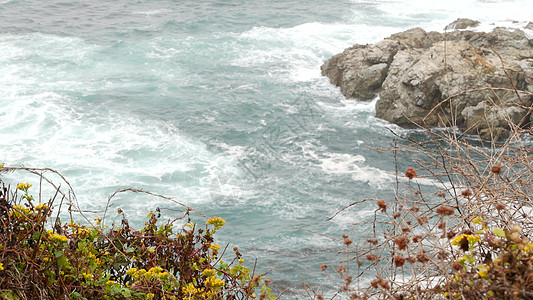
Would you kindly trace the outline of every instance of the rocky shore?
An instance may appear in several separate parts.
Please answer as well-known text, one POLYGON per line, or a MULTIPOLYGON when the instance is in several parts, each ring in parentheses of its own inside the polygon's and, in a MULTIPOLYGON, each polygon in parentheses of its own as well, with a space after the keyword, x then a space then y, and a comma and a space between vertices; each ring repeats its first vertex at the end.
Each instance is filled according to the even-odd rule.
POLYGON ((484 140, 504 140, 508 135, 511 122, 523 127, 530 126, 530 108, 533 102, 533 67, 533 37, 527 35, 524 30, 533 30, 533 23, 529 23, 523 30, 517 29, 497 28, 487 33, 470 30, 479 23, 466 19, 459 19, 446 27, 445 33, 427 32, 420 28, 416 28, 393 35, 375 44, 365 45, 355 45, 326 61, 321 68, 323 76, 328 76, 331 83, 337 85, 346 97, 368 100, 380 95, 376 107, 376 116, 405 128, 415 128, 419 126, 437 127, 457 126, 466 133, 479 135, 484 140), (514 88, 523 92, 515 93, 514 88))

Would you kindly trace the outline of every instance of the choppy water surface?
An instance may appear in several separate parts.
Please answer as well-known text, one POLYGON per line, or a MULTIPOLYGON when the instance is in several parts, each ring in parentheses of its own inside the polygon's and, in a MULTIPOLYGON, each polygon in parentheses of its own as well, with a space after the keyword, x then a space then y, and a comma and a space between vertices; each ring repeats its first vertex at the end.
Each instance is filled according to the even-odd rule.
MULTIPOLYGON (((301 227, 336 236, 348 231, 356 239, 366 237, 366 228, 351 228, 351 223, 369 218, 372 208, 347 211, 330 222, 323 221, 345 205, 365 197, 385 197, 392 192, 394 163, 392 156, 370 149, 392 145, 391 125, 374 117, 374 103, 346 99, 320 75, 320 65, 328 58, 355 43, 375 42, 393 33, 416 26, 438 31, 458 17, 468 17, 495 24, 512 24, 511 20, 526 21, 533 8, 529 1, 407 1, 327 1, 323 0, 285 1, 28 1, 0 1, 0 139, 2 146, 0 161, 10 165, 53 168, 61 172, 72 184, 84 209, 102 209, 112 191, 124 187, 135 187, 174 197, 206 214, 220 216, 228 221, 219 238, 240 248, 250 262, 258 258, 260 271, 279 265, 271 276, 279 286, 290 289, 284 299, 304 298, 300 283, 304 280, 318 286, 329 284, 319 270, 320 264, 338 261, 339 244, 296 228, 301 227)), ((177 208, 172 203, 137 195, 124 195, 116 198, 114 206, 125 210, 133 222, 140 225, 144 216, 155 207, 177 208)), ((400 156, 400 164, 409 165, 409 156, 400 156)))

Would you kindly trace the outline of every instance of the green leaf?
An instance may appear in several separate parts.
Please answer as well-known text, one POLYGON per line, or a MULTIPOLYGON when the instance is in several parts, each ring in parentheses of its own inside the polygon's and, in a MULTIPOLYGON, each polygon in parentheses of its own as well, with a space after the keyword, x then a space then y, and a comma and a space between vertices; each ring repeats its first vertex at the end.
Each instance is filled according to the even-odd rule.
POLYGON ((58 260, 58 265, 60 269, 65 268, 67 265, 68 267, 68 260, 66 256, 61 256, 58 260))
POLYGON ((121 292, 122 295, 127 298, 131 298, 132 295, 130 289, 128 289, 124 288, 121 292))
POLYGON ((495 228, 494 230, 493 228, 493 233, 498 236, 501 237, 505 237, 505 233, 503 229, 499 228, 495 228))
POLYGON ((467 263, 471 264, 475 262, 475 258, 471 255, 465 255, 466 261, 467 263))

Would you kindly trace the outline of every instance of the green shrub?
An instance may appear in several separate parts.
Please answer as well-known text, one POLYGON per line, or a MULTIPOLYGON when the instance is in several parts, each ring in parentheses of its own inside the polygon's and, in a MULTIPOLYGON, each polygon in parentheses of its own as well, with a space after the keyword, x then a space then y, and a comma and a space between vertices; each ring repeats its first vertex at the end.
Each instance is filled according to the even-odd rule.
POLYGON ((122 219, 119 225, 105 226, 100 218, 95 218, 96 226, 87 226, 76 223, 71 219, 69 223, 62 223, 59 217, 53 218, 52 214, 57 196, 60 192, 58 187, 55 196, 45 203, 41 203, 30 194, 31 184, 20 182, 14 192, 0 180, 2 190, 0 197, 0 298, 6 299, 237 299, 259 298, 264 299, 275 299, 268 286, 269 280, 263 280, 263 276, 255 274, 246 267, 241 253, 235 247, 230 259, 223 261, 221 246, 215 243, 214 235, 226 222, 219 217, 210 218, 203 224, 192 223, 188 210, 173 221, 161 222, 159 210, 150 212, 143 228, 136 230, 129 224, 122 210, 117 210, 122 219), (189 220, 185 225, 175 225, 183 220, 189 220))

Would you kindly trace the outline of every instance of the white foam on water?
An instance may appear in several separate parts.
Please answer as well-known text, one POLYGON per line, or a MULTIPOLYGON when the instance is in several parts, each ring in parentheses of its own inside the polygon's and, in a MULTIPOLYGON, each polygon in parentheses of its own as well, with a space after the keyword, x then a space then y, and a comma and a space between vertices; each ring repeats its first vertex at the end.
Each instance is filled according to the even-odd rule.
POLYGON ((422 27, 427 30, 443 31, 445 26, 457 18, 468 18, 480 21, 487 24, 493 23, 497 26, 503 26, 507 25, 513 21, 532 21, 531 16, 531 11, 533 11, 533 1, 526 0, 496 1, 464 0, 431 1, 419 0, 392 1, 382 0, 384 1, 377 0, 378 8, 385 14, 385 18, 401 20, 406 22, 421 23, 422 27))
POLYGON ((170 10, 166 9, 153 9, 155 10, 150 10, 138 11, 132 12, 132 14, 143 15, 151 16, 152 15, 158 15, 164 13, 170 12, 170 10))
POLYGON ((239 49, 238 57, 233 61, 234 65, 249 67, 258 67, 263 68, 279 80, 291 82, 303 82, 315 80, 321 77, 320 66, 326 59, 359 41, 374 40, 386 33, 393 32, 391 28, 376 26, 370 26, 362 24, 331 23, 327 24, 315 22, 311 22, 288 28, 256 27, 238 35, 237 39, 244 44, 250 44, 254 46, 246 49, 239 49))
MULTIPOLYGON (((185 196, 190 201, 196 202, 209 200, 210 181, 220 173, 236 170, 231 159, 210 153, 203 144, 192 141, 180 134, 178 129, 156 121, 140 120, 113 112, 106 116, 99 116, 95 120, 85 119, 83 115, 69 114, 68 110, 57 105, 46 103, 26 114, 23 119, 28 120, 26 128, 21 129, 26 134, 22 137, 10 133, 3 138, 6 143, 19 146, 3 152, 3 161, 9 164, 23 163, 28 166, 48 166, 63 170, 91 170, 91 179, 80 178, 73 183, 75 187, 82 191, 95 186, 113 187, 146 185, 145 181, 152 182, 152 186, 164 189, 165 193, 178 196, 185 196), (52 126, 44 124, 56 122, 52 126)), ((10 132, 9 128, 2 128, 0 132, 10 132)), ((50 97, 42 99, 52 101, 50 97)))
MULTIPOLYGON (((139 83, 126 77, 132 67, 119 62, 109 66, 105 47, 88 44, 81 39, 38 34, 16 36, 0 35, 0 51, 5 54, 0 59, 0 88, 3 92, 0 102, 0 138, 5 147, 0 155, 0 161, 10 165, 24 165, 30 167, 49 167, 71 176, 74 189, 79 193, 82 205, 104 204, 106 194, 124 186, 154 188, 153 192, 176 196, 193 203, 210 201, 211 182, 221 174, 239 171, 232 157, 211 153, 203 143, 191 139, 180 132, 179 128, 163 121, 154 120, 128 112, 129 103, 123 103, 123 108, 111 99, 105 99, 109 91, 135 89, 139 83), (95 94, 97 99, 90 99, 95 94), (97 198, 94 191, 99 193, 97 198)), ((130 200, 129 207, 144 206, 146 202, 136 203, 130 200)), ((151 73, 151 69, 135 71, 151 73)))

